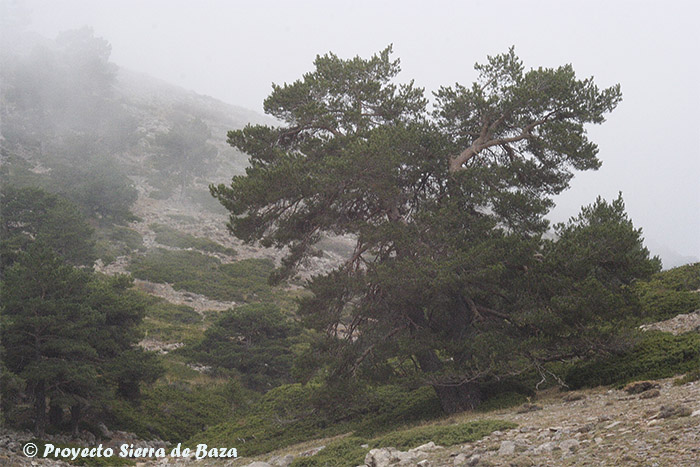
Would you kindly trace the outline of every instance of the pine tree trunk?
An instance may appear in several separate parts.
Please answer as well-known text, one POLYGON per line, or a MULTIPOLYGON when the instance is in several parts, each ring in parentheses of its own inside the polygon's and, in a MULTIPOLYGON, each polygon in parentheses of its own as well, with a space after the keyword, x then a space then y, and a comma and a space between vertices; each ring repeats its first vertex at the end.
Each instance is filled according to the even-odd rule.
POLYGON ((48 420, 49 424, 54 427, 60 427, 63 421, 63 408, 54 401, 52 399, 49 405, 48 420))
POLYGON ((70 411, 71 413, 71 427, 73 436, 76 437, 78 436, 78 428, 80 419, 82 414, 82 410, 80 404, 77 403, 72 406, 70 411))
POLYGON ((482 393, 477 383, 465 383, 460 385, 450 386, 432 385, 439 399, 442 408, 445 413, 450 414, 471 410, 475 409, 482 401, 482 393))
POLYGON ((42 437, 45 435, 46 419, 46 398, 44 382, 38 383, 34 390, 34 432, 38 437, 42 437))
MULTIPOLYGON (((454 385, 442 384, 437 383, 432 385, 440 402, 442 408, 445 413, 451 414, 475 409, 482 402, 482 395, 478 384, 473 382, 454 385)), ((423 372, 428 373, 434 373, 439 371, 443 368, 443 364, 433 350, 429 350, 417 355, 418 364, 423 372)))

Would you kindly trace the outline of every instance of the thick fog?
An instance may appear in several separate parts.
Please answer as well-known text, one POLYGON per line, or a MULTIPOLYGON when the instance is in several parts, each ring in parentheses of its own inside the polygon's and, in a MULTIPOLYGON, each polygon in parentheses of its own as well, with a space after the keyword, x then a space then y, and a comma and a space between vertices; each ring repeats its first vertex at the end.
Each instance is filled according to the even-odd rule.
POLYGON ((0 0, 5 48, 23 46, 12 38, 12 29, 22 27, 54 40, 61 31, 88 26, 111 44, 111 60, 119 66, 140 71, 176 85, 260 112, 272 84, 292 81, 311 69, 315 55, 331 51, 342 57, 368 56, 392 43, 402 65, 402 79, 413 79, 430 93, 442 85, 469 84, 475 79, 474 63, 514 46, 527 68, 571 63, 580 77, 594 76, 600 88, 620 83, 624 100, 603 125, 590 128, 591 139, 599 145, 603 167, 596 172, 575 175, 571 189, 560 196, 550 218, 560 222, 576 214, 582 204, 591 204, 599 194, 610 200, 621 190, 634 225, 642 227, 651 251, 661 256, 666 267, 700 259, 700 97, 700 41, 697 27, 700 5, 691 1, 439 1, 433 2, 383 1, 330 2, 326 1, 262 1, 258 2, 147 0, 0 0))

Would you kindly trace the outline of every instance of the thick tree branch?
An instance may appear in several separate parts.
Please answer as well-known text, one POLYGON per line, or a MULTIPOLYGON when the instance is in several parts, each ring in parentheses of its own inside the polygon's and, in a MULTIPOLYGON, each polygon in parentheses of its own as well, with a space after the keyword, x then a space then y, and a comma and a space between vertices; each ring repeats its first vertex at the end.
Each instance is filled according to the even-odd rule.
POLYGON ((399 332, 408 326, 404 324, 392 330, 380 340, 372 344, 366 348, 363 352, 355 361, 352 367, 351 371, 354 377, 359 366, 370 354, 378 343, 382 343, 385 342, 399 332))
POLYGON ((449 165, 449 172, 454 173, 464 169, 464 164, 476 156, 483 150, 495 146, 501 146, 520 141, 530 138, 534 129, 547 121, 556 111, 552 111, 540 119, 532 122, 524 127, 519 134, 510 137, 496 138, 489 138, 489 136, 504 119, 503 115, 490 125, 484 124, 479 137, 467 148, 458 155, 450 158, 449 165))

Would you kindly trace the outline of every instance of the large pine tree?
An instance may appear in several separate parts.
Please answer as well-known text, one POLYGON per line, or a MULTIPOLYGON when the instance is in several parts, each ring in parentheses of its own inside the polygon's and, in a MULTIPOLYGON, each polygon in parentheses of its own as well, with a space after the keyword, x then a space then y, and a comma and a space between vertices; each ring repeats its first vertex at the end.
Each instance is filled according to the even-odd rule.
POLYGON ((439 89, 431 114, 422 90, 410 83, 395 84, 400 62, 390 59, 391 47, 370 58, 343 60, 332 54, 317 57, 314 70, 291 84, 276 86, 264 103, 265 111, 283 122, 280 127, 252 126, 229 133, 229 143, 251 156, 246 175, 234 177, 230 186, 212 186, 212 192, 231 213, 229 227, 233 234, 246 241, 290 248, 277 277, 282 279, 310 254, 313 245, 326 235, 349 234, 356 239, 354 252, 344 265, 332 273, 316 277, 308 286, 313 295, 301 303, 300 312, 309 325, 323 332, 317 348, 329 357, 331 377, 405 375, 417 367, 423 380, 434 387, 446 413, 474 407, 480 400, 479 384, 494 377, 517 374, 556 356, 531 352, 540 332, 528 319, 550 306, 546 294, 522 289, 544 273, 540 272, 541 236, 549 226, 543 216, 553 204, 551 197, 567 188, 573 170, 598 169, 597 146, 586 138, 585 123, 601 123, 621 99, 619 86, 599 90, 591 79, 578 80, 571 66, 525 70, 513 50, 475 66, 480 78, 470 87, 457 86, 439 89))

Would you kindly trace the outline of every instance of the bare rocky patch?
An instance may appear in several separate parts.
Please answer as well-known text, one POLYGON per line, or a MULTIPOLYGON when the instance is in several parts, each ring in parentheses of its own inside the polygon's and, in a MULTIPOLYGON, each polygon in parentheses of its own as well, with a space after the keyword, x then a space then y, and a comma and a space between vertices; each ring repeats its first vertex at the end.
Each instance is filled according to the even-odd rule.
POLYGON ((640 329, 647 331, 655 330, 665 332, 669 332, 675 335, 682 334, 686 332, 696 331, 700 331, 700 309, 686 314, 680 314, 670 319, 659 322, 640 326, 640 329))

